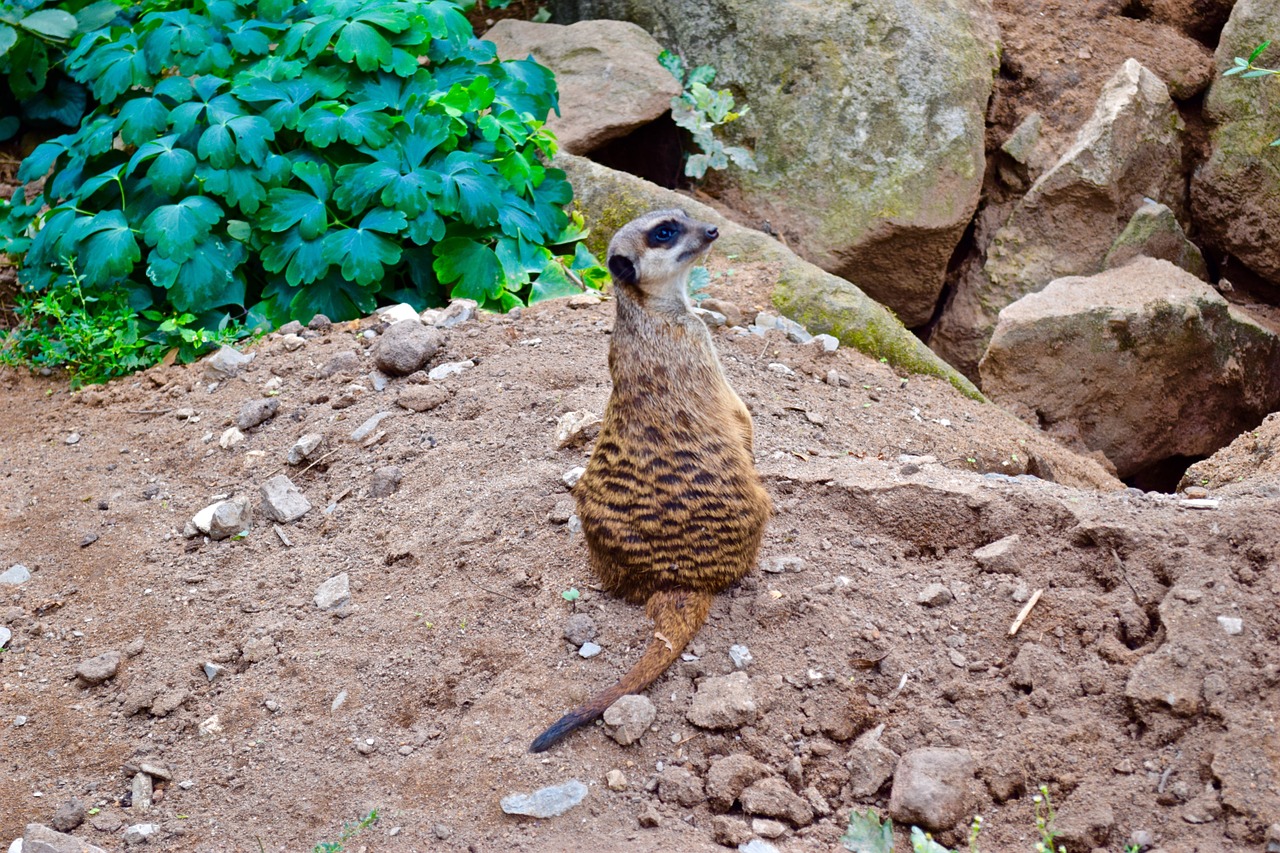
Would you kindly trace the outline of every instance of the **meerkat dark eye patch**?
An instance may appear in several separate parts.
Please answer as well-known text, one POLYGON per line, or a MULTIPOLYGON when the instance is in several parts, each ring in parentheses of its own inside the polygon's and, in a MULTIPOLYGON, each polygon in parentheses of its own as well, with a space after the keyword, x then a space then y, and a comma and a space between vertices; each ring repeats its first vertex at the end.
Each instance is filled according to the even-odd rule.
POLYGON ((637 271, 631 260, 621 255, 615 254, 608 258, 607 264, 613 278, 619 283, 633 285, 637 282, 637 271))
POLYGON ((682 232, 680 224, 672 219, 661 223, 649 231, 647 235, 647 242, 650 248, 659 248, 667 246, 674 242, 682 232))

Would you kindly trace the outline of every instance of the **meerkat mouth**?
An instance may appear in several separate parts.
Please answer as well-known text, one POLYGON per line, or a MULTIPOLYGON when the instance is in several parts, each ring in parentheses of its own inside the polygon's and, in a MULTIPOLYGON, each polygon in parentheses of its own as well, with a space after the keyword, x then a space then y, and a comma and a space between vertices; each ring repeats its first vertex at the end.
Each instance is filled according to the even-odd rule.
POLYGON ((703 242, 699 245, 686 250, 677 257, 680 262, 684 262, 703 255, 707 254, 714 242, 718 239, 719 233, 715 227, 708 227, 702 235, 703 242))

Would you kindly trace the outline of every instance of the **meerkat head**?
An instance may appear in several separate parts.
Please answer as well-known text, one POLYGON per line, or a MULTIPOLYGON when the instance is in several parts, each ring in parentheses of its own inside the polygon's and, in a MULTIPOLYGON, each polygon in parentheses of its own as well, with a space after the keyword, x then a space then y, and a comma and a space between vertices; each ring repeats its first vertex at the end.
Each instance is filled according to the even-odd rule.
POLYGON ((618 288, 644 300, 651 297, 677 299, 687 303, 686 281, 689 270, 708 250, 719 234, 717 227, 690 218, 683 210, 673 209, 650 212, 624 225, 613 237, 608 247, 607 266, 618 288))

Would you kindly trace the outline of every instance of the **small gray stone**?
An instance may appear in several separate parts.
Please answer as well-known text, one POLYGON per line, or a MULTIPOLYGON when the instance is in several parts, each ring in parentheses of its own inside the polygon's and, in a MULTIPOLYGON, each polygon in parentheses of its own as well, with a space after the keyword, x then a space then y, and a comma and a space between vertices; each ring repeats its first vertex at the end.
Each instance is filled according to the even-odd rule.
POLYGON ((154 786, 152 778, 147 773, 139 772, 134 775, 131 785, 132 801, 132 808, 135 814, 145 814, 151 809, 154 786))
POLYGON ((561 475, 561 480, 568 488, 572 489, 577 483, 585 472, 585 467, 579 466, 570 469, 561 475))
POLYGON ((431 369, 428 373, 429 380, 439 381, 447 378, 451 376, 460 374, 466 370, 475 366, 474 361, 468 360, 463 361, 444 363, 431 369))
POLYGON ((752 836, 752 830, 745 822, 737 818, 724 815, 718 815, 712 818, 712 832, 714 840, 719 844, 727 847, 734 848, 751 840, 752 836))
POLYGON ((700 319, 710 328, 719 328, 727 325, 727 318, 721 313, 698 306, 695 306, 692 310, 693 315, 700 319))
POLYGON ((906 753, 897 764, 890 796, 889 813, 894 820, 909 825, 918 825, 928 831, 939 831, 952 828, 969 816, 976 802, 973 781, 975 767, 972 755, 966 750, 938 748, 922 748, 906 753))
POLYGON ((983 570, 987 572, 997 573, 1020 574, 1019 546, 1020 542, 1020 535, 1015 533, 998 540, 974 551, 973 556, 983 570))
POLYGON ((384 332, 374 345, 372 351, 375 364, 383 372, 391 376, 405 376, 422 368, 441 347, 442 337, 439 331, 424 326, 419 321, 402 321, 393 325, 384 332))
POLYGON ((211 683, 226 672, 226 667, 214 662, 205 662, 202 666, 203 671, 206 676, 207 680, 211 683))
POLYGON ((839 339, 829 334, 820 334, 813 337, 813 342, 820 344, 825 353, 835 352, 839 347, 839 339))
POLYGON ((357 352, 350 350, 343 350, 331 357, 320 369, 319 373, 322 378, 328 378, 341 374, 350 374, 358 372, 361 368, 361 358, 357 352))
POLYGON ((281 344, 286 351, 293 352, 305 346, 306 340, 298 335, 294 334, 287 334, 281 337, 281 344))
POLYGON ((779 853, 778 848, 772 844, 761 839, 753 839, 743 844, 740 844, 737 849, 739 853, 779 853))
POLYGON ((122 658, 120 652, 113 650, 83 661, 75 669, 75 676, 87 684, 92 685, 99 684, 114 676, 117 672, 122 658))
POLYGON ((238 496, 206 507, 193 517, 192 522, 198 531, 207 535, 214 540, 222 540, 250 529, 252 524, 252 510, 248 496, 238 496))
POLYGON ((295 320, 291 320, 280 327, 277 332, 282 335, 297 335, 301 333, 305 327, 299 322, 295 320))
POLYGON ((317 607, 323 610, 331 610, 341 607, 350 601, 349 578, 348 574, 344 572, 329 579, 320 585, 315 593, 314 600, 317 607))
POLYGON ((1243 632, 1243 620, 1239 617, 1217 616, 1217 622, 1222 629, 1226 634, 1231 636, 1238 635, 1243 632))
POLYGON ((846 766, 850 773, 849 786, 850 795, 855 799, 865 799, 874 797, 891 778, 899 759, 899 755, 879 742, 885 726, 881 725, 862 734, 856 739, 848 752, 846 766))
POLYGON ((947 587, 940 583, 932 583, 925 587, 917 596, 916 602, 926 607, 938 607, 950 603, 953 599, 953 595, 947 587))
POLYGON ((563 637, 575 646, 579 646, 588 641, 595 639, 598 631, 596 624, 590 616, 584 613, 573 613, 566 621, 563 637))
POLYGON ((805 567, 805 560, 797 556, 784 556, 770 559, 762 565, 763 572, 779 574, 790 572, 795 574, 803 571, 805 567))
POLYGON ((434 318, 433 325, 439 328, 452 328, 469 321, 475 317, 478 306, 476 301, 464 298, 458 298, 451 301, 447 307, 434 318))
POLYGON ((547 519, 550 523, 557 524, 566 524, 571 516, 574 514, 574 503, 571 499, 565 498, 556 502, 552 509, 548 512, 547 519))
POLYGON ((788 832, 786 825, 779 821, 765 818, 753 818, 751 825, 752 830, 755 834, 764 838, 777 839, 788 832))
POLYGON ((159 825, 152 823, 140 823, 127 827, 124 833, 124 840, 126 844, 131 846, 141 844, 146 842, 159 831, 159 825))
POLYGON ((753 660, 753 656, 747 646, 736 644, 730 646, 728 650, 728 654, 736 670, 745 670, 753 660))
POLYGON ((63 441, 67 445, 75 445, 79 443, 81 439, 81 435, 77 432, 73 432, 63 441))
POLYGON ((593 412, 585 410, 568 411, 558 419, 555 440, 557 448, 561 449, 579 445, 589 440, 597 434, 602 421, 601 417, 593 412))
POLYGON ((139 770, 153 777, 167 781, 172 779, 172 774, 168 767, 159 763, 145 760, 138 763, 139 770))
POLYGON ((254 359, 255 353, 243 354, 228 346, 224 346, 203 360, 203 373, 206 381, 217 382, 237 376, 254 359))
POLYGON ((416 321, 420 322, 417 310, 407 303, 399 303, 392 305, 380 307, 375 310, 375 314, 390 325, 397 323, 404 320, 416 321))
POLYGON ((27 567, 22 564, 15 564, 7 570, 0 574, 0 585, 18 585, 30 580, 31 574, 27 567))
POLYGON ((332 326, 332 322, 330 318, 325 315, 317 313, 312 318, 307 325, 307 328, 316 331, 326 331, 332 326))
POLYGON ((620 745, 626 746, 636 742, 647 732, 656 718, 656 709, 653 704, 647 697, 637 694, 629 694, 621 697, 606 709, 603 716, 606 733, 620 745))
POLYGON ((579 655, 584 658, 591 658, 600 654, 602 650, 602 646, 590 641, 583 644, 579 650, 579 655))
POLYGON ((736 672, 726 676, 706 678, 699 686, 686 716, 691 723, 702 728, 721 730, 735 728, 753 723, 758 713, 749 679, 745 672, 736 672))
POLYGON ((246 437, 242 431, 236 426, 232 426, 223 432, 220 436, 218 441, 219 445, 222 449, 230 450, 238 446, 244 442, 246 437))
POLYGON ((277 649, 274 639, 270 636, 264 636, 248 641, 242 649, 242 658, 249 663, 258 663, 269 659, 277 654, 277 649))
POLYGON ((522 815, 540 818, 549 818, 559 816, 578 804, 584 799, 588 791, 587 786, 575 779, 555 786, 545 787, 531 794, 513 794, 503 798, 500 802, 502 810, 508 814, 522 815))
POLYGON ((776 777, 768 777, 754 782, 738 796, 744 812, 750 815, 784 819, 797 826, 806 826, 813 822, 814 816, 813 810, 806 800, 797 795, 784 780, 776 777))
POLYGON ((39 824, 27 824, 22 840, 21 853, 107 853, 101 848, 87 843, 77 837, 63 833, 39 824))
POLYGON ((0 626, 0 649, 4 648, 12 638, 12 633, 10 629, 0 626))
POLYGON ((262 504, 262 512, 268 518, 279 523, 291 523, 310 511, 311 505, 305 496, 286 475, 280 474, 273 477, 261 486, 262 504))
POLYGON ((384 498, 396 493, 403 476, 402 470, 397 466, 383 466, 376 469, 373 474, 370 489, 370 496, 374 498, 384 498))
POLYGON ((324 436, 319 433, 306 433, 299 438, 289 450, 287 456, 288 465, 297 466, 310 459, 324 442, 324 436))
POLYGON ((373 433, 384 419, 394 416, 394 412, 384 411, 376 414, 370 417, 355 430, 351 435, 351 440, 358 442, 363 440, 373 433))
POLYGON ((60 832, 70 832, 79 826, 86 818, 86 808, 82 802, 74 799, 61 805, 55 812, 50 821, 52 828, 60 832))
POLYGON ((235 425, 242 431, 250 429, 274 417, 279 409, 279 399, 272 397, 247 401, 243 404, 235 425))

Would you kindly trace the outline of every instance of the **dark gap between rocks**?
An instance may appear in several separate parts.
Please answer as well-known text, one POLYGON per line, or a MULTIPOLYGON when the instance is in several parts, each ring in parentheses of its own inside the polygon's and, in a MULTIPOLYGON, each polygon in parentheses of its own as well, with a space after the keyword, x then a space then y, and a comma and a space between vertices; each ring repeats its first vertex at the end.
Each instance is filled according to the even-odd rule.
POLYGON ((668 111, 657 119, 620 138, 611 141, 589 152, 586 156, 601 165, 637 176, 668 189, 675 189, 682 185, 683 148, 680 131, 668 111))
POLYGON ((1174 493, 1182 477, 1191 465, 1209 457, 1206 456, 1193 456, 1175 455, 1153 463, 1130 476, 1122 479, 1127 485, 1148 492, 1174 493))

